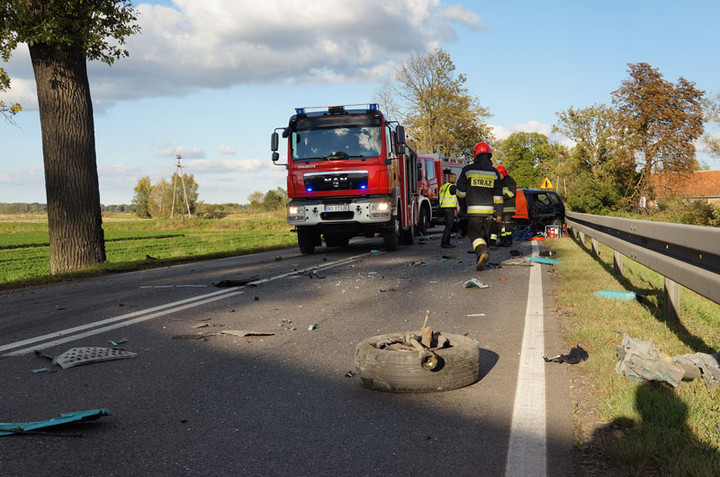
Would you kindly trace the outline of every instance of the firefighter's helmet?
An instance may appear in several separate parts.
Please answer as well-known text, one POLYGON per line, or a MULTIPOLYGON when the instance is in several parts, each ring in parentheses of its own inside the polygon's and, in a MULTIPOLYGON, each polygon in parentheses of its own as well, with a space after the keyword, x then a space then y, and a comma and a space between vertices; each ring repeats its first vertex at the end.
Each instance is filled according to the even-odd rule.
POLYGON ((496 169, 503 177, 507 175, 508 173, 506 167, 502 165, 498 165, 496 168, 496 169))
POLYGON ((492 151, 489 145, 483 141, 478 143, 474 146, 474 156, 476 157, 480 154, 485 153, 492 154, 492 151))

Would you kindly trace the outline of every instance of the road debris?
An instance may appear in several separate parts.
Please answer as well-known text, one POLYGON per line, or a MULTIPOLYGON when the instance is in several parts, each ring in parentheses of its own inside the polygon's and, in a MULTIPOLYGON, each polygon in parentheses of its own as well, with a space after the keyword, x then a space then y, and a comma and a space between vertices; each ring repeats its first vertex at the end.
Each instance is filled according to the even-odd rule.
POLYGON ((541 257, 527 257, 527 261, 528 260, 535 262, 554 265, 555 264, 559 264, 563 263, 561 260, 549 258, 541 257))
POLYGON ((397 291, 396 288, 392 287, 390 288, 381 288, 378 290, 382 293, 388 292, 392 292, 397 291))
POLYGON ((594 295, 611 299, 631 301, 639 299, 635 292, 620 291, 606 290, 600 290, 602 291, 595 292, 594 295))
POLYGON ((319 328, 319 325, 316 323, 315 323, 308 326, 308 331, 310 331, 315 330, 319 328))
POLYGON ((137 357, 136 353, 121 349, 96 347, 82 347, 80 348, 73 348, 68 350, 60 355, 55 357, 47 355, 36 349, 35 355, 42 358, 52 360, 54 365, 58 365, 63 369, 85 364, 121 359, 137 357))
POLYGON ((61 413, 59 417, 49 419, 40 421, 26 422, 0 423, 0 436, 16 434, 32 434, 34 433, 41 434, 35 430, 75 422, 80 422, 98 419, 104 416, 110 416, 111 412, 107 409, 95 409, 97 410, 80 411, 65 413, 61 413))
POLYGON ((294 331, 298 329, 294 326, 292 326, 292 320, 283 318, 278 326, 282 327, 284 329, 290 331, 294 331))
POLYGON ((355 373, 351 370, 348 370, 345 374, 344 376, 350 378, 354 377, 355 373))
POLYGON ((489 288, 489 285, 481 283, 480 281, 474 278, 472 278, 463 283, 463 287, 466 288, 479 288, 483 289, 485 288, 489 288))
POLYGON ((552 357, 548 357, 544 356, 543 358, 545 362, 551 362, 573 364, 577 364, 583 361, 586 361, 589 357, 588 353, 578 344, 570 350, 570 352, 566 354, 563 354, 552 357))
POLYGON ((251 284, 256 281, 261 279, 257 276, 253 276, 248 278, 236 279, 227 279, 221 280, 217 282, 211 282, 216 287, 230 287, 243 286, 251 284))
POLYGON ((487 315, 484 313, 477 313, 475 314, 471 314, 465 315, 468 317, 484 317, 487 315))
POLYGON ((249 331, 243 330, 223 330, 216 334, 219 335, 228 335, 241 337, 262 336, 273 336, 276 334, 272 332, 249 331))
POLYGON ((315 269, 312 269, 308 274, 309 278, 313 279, 314 278, 320 279, 324 279, 327 277, 323 276, 320 276, 315 269))
POLYGON ((688 354, 671 357, 655 348, 651 340, 646 341, 631 337, 626 333, 622 333, 623 338, 621 345, 616 346, 618 361, 616 368, 616 373, 624 375, 631 381, 664 381, 676 388, 682 380, 691 380, 701 376, 708 384, 715 385, 720 384, 720 367, 714 355, 703 353, 688 354))

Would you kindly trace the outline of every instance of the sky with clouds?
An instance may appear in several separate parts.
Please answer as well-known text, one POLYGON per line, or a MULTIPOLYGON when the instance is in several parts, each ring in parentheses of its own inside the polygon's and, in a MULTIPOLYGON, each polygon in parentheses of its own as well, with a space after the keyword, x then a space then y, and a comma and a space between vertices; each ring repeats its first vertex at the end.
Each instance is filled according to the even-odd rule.
MULTIPOLYGON (((128 38, 129 58, 119 60, 111 67, 95 61, 88 65, 94 106, 97 158, 102 204, 130 203, 137 180, 148 175, 154 183, 173 174, 179 153, 186 173, 194 174, 201 199, 208 203, 247 202, 248 194, 285 186, 285 169, 270 163, 270 132, 286 124, 295 107, 371 103, 377 89, 411 53, 441 47, 449 52, 458 72, 467 76, 467 88, 494 115, 488 119, 499 139, 517 131, 538 132, 551 136, 552 127, 560 111, 611 102, 611 94, 628 76, 627 63, 648 62, 673 83, 681 76, 696 83, 696 87, 712 94, 720 92, 720 37, 717 33, 720 3, 714 0, 637 0, 585 2, 563 0, 498 2, 471 0, 213 0, 164 0, 135 3, 142 34, 128 38)), ((13 125, 0 121, 0 202, 45 202, 39 118, 28 48, 23 44, 3 66, 12 78, 11 90, 1 97, 6 101, 19 101, 24 107, 13 125)), ((720 159, 701 154, 700 159, 712 169, 720 169, 720 159)))

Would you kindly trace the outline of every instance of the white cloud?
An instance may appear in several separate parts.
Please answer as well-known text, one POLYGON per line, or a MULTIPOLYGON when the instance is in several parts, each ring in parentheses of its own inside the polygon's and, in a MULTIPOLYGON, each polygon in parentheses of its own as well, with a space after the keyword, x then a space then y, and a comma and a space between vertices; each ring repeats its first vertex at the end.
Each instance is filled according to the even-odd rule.
POLYGON ((231 146, 228 146, 224 144, 218 146, 218 152, 223 155, 234 155, 236 152, 236 148, 231 146))
POLYGON ((206 155, 204 151, 200 148, 194 148, 183 146, 169 146, 160 151, 158 155, 161 157, 175 157, 179 154, 184 159, 204 158, 206 155))
MULTIPOLYGON (((438 0, 365 0, 361 2, 342 0, 304 0, 301 5, 285 0, 174 0, 173 6, 139 4, 136 9, 142 33, 126 38, 130 57, 118 61, 110 68, 97 60, 88 64, 95 109, 105 109, 115 101, 160 96, 175 96, 199 89, 225 88, 244 84, 358 82, 375 81, 390 74, 398 63, 406 59, 412 51, 427 50, 456 38, 455 25, 472 28, 482 26, 479 17, 468 8, 438 0)), ((26 47, 17 48, 9 67, 19 99, 28 108, 34 105, 34 84, 26 47)))
POLYGON ((202 159, 186 162, 185 169, 187 173, 198 173, 196 172, 213 173, 244 172, 252 172, 260 170, 263 164, 267 162, 259 159, 216 160, 202 159))
POLYGON ((447 7, 441 8, 438 12, 438 17, 445 19, 451 22, 455 22, 462 25, 467 26, 474 30, 477 29, 485 29, 486 25, 482 22, 477 14, 462 5, 448 5, 447 7))

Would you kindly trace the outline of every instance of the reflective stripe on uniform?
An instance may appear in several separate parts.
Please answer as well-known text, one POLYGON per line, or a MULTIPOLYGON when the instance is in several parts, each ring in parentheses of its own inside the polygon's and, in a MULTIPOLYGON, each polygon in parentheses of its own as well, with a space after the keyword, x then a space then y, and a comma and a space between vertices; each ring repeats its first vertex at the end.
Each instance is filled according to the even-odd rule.
POLYGON ((497 177, 496 173, 493 171, 485 171, 471 170, 465 173, 468 180, 468 185, 472 187, 493 188, 497 177))
POLYGON ((503 187, 503 195, 507 197, 508 199, 513 197, 516 195, 507 187, 503 187))
POLYGON ((480 238, 473 240, 472 245, 473 249, 477 248, 479 246, 483 245, 487 245, 486 241, 484 239, 480 238))
POLYGON ((493 215, 494 213, 494 207, 492 206, 468 206, 467 209, 467 214, 489 215, 493 215))
POLYGON ((503 214, 513 214, 513 216, 516 212, 516 208, 514 207, 504 207, 503 210, 503 214))
POLYGON ((463 198, 467 197, 466 196, 466 192, 464 191, 456 190, 456 197, 463 198))
POLYGON ((496 204, 503 204, 504 202, 502 196, 493 196, 493 203, 496 204))

